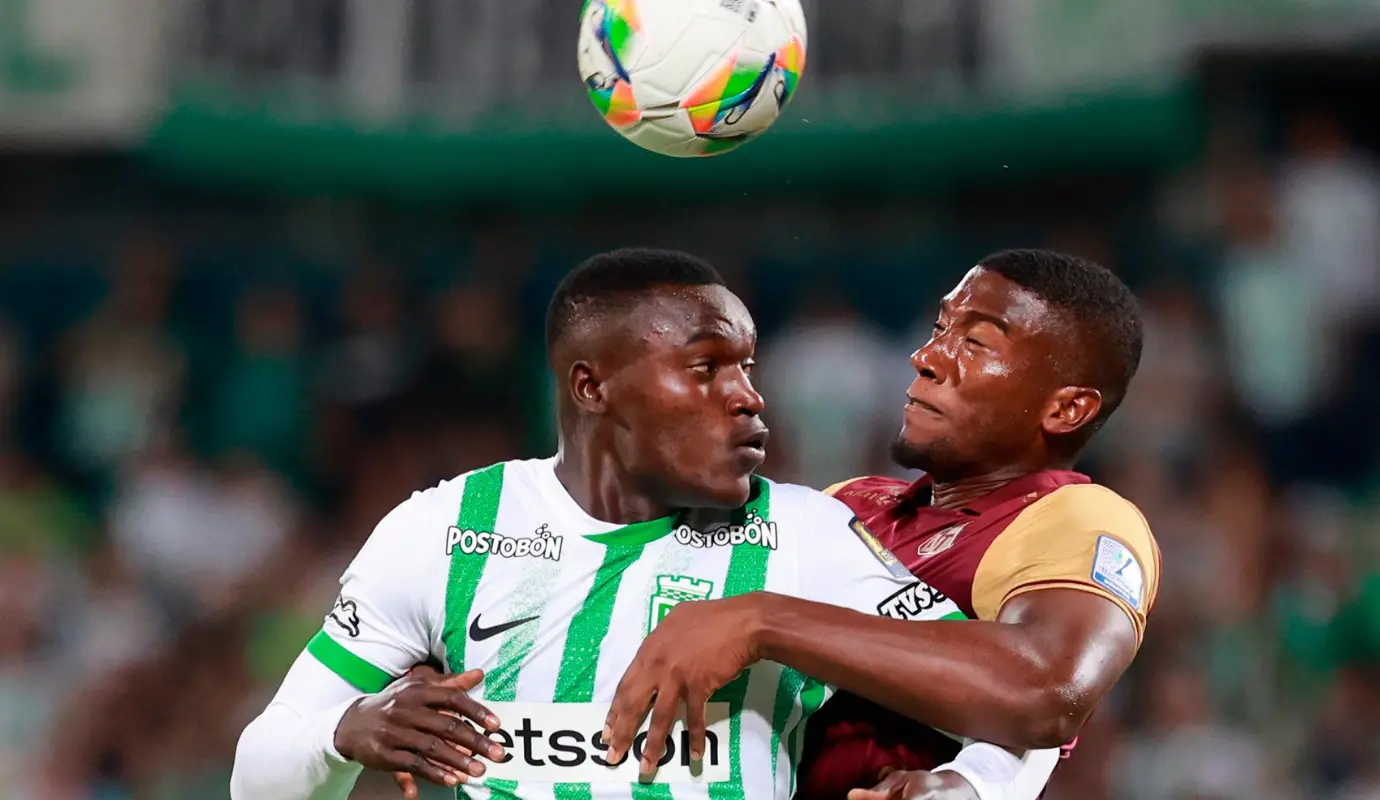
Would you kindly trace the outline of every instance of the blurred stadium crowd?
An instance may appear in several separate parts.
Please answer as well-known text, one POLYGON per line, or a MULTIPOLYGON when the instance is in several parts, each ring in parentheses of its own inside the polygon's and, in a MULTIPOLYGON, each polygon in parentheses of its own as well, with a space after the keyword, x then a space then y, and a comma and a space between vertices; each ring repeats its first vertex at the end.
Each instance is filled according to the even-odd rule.
MULTIPOLYGON (((1329 118, 1300 116, 1283 146, 1260 158, 1226 134, 1210 141, 1201 161, 1134 195, 1118 222, 1047 228, 1018 216, 1025 200, 975 214, 986 222, 941 236, 911 208, 811 212, 806 229, 745 252, 711 237, 663 236, 653 219, 639 241, 591 240, 589 225, 508 219, 495 224, 423 219, 396 236, 407 248, 359 246, 377 219, 317 210, 224 213, 221 226, 165 225, 152 213, 80 238, 0 211, 0 692, 0 797, 13 798, 223 797, 235 741, 329 608, 340 572, 377 520, 411 491, 496 459, 549 454, 553 437, 539 331, 546 295, 563 270, 601 246, 669 242, 717 259, 760 318, 760 377, 774 431, 769 475, 819 486, 866 472, 891 472, 884 446, 898 425, 910 351, 926 337, 939 294, 987 249, 1047 245, 1094 258, 1124 273, 1141 292, 1148 321, 1147 353, 1130 397, 1084 467, 1143 508, 1164 550, 1164 583, 1140 660, 1057 774, 1051 798, 1380 798, 1380 370, 1380 171, 1329 118)), ((684 230, 731 228, 723 211, 684 230)), ((370 781, 380 797, 396 796, 386 781, 370 781)))

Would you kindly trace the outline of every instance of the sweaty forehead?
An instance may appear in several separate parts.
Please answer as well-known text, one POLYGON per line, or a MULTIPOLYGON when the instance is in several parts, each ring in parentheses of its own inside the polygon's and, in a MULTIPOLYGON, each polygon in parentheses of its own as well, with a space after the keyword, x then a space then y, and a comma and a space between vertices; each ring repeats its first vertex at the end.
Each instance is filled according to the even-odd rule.
POLYGON ((970 312, 1003 320, 1014 334, 1057 333, 1063 322, 1062 315, 1040 296, 997 273, 988 270, 979 265, 970 270, 953 290, 945 296, 944 303, 950 312, 959 314, 970 312))
POLYGON ((725 287, 716 285, 686 287, 675 286, 654 289, 641 299, 627 318, 627 331, 629 338, 649 346, 664 347, 681 347, 705 337, 754 342, 756 337, 755 324, 741 300, 725 287))

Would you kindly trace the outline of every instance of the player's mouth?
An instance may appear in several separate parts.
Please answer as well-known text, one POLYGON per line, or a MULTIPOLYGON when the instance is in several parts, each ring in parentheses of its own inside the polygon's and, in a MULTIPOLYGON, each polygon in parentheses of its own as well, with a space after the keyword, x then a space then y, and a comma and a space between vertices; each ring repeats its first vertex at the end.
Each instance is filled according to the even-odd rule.
POLYGON ((905 409, 907 414, 916 413, 921 413, 936 416, 943 416, 943 412, 935 406, 925 401, 907 394, 907 402, 905 409))
POLYGON ((765 450, 769 435, 769 431, 764 424, 758 423, 735 435, 732 441, 735 452, 746 460, 752 461, 759 465, 765 461, 765 450))

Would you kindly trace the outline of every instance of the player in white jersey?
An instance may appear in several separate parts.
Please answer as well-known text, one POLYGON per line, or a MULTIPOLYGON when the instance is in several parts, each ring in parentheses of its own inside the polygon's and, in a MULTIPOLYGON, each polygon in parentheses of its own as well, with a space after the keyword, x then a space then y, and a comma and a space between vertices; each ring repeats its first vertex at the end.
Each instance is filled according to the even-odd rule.
MULTIPOLYGON (((258 800, 346 797, 362 767, 407 771, 450 786, 483 773, 484 782, 463 788, 471 796, 594 800, 640 798, 727 800, 790 798, 805 722, 832 689, 780 664, 759 661, 687 711, 708 730, 704 742, 692 741, 679 724, 665 740, 654 773, 640 776, 637 741, 631 758, 611 759, 601 732, 616 686, 643 639, 677 603, 765 590, 901 619, 962 618, 957 606, 866 545, 847 506, 818 492, 752 476, 764 457, 763 401, 749 381, 756 331, 745 308, 707 264, 678 253, 622 251, 588 261, 569 275, 553 299, 547 333, 551 362, 560 378, 560 450, 555 458, 495 464, 415 495, 384 518, 346 572, 339 600, 267 709, 240 737, 231 797, 258 800), (428 660, 465 680, 395 681, 397 677, 428 660), (478 721, 501 747, 492 746, 455 715, 478 721), (489 757, 487 766, 455 747, 489 757)), ((1010 797, 1031 800, 1049 775, 1044 760, 1011 758, 1005 780, 1034 790, 1010 797)))

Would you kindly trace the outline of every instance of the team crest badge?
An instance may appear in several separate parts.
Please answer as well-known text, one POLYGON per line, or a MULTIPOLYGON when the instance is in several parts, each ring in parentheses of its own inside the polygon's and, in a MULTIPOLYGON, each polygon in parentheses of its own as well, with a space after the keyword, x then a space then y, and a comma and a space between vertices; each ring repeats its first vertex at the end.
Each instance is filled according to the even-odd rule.
POLYGON ((936 533, 917 548, 917 555, 922 558, 932 557, 952 547, 968 523, 961 523, 936 533))
POLYGON ((657 590, 651 595, 647 630, 649 634, 671 610, 674 606, 681 602, 708 599, 713 591, 713 582, 680 575, 657 575, 657 590))

